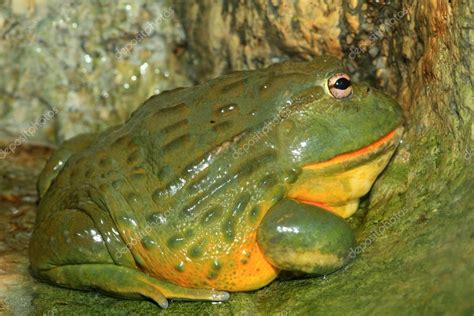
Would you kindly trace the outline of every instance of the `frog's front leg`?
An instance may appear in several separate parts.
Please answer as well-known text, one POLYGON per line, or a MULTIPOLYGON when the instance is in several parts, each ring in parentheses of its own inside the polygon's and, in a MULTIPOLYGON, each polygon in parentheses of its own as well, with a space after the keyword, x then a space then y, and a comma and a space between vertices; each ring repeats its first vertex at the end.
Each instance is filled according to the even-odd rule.
POLYGON ((265 256, 271 264, 282 270, 324 275, 336 271, 348 262, 350 250, 355 244, 354 233, 348 224, 340 217, 318 207, 290 200, 284 199, 271 208, 265 216, 258 230, 258 242, 265 256))

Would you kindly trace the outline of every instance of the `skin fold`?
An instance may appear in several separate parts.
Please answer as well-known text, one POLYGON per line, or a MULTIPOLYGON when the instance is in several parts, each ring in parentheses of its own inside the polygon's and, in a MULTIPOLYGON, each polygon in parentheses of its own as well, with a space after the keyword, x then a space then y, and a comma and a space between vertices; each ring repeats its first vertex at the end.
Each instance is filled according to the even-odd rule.
POLYGON ((38 187, 41 199, 30 247, 32 273, 40 279, 62 286, 79 289, 93 289, 126 298, 148 297, 165 308, 169 298, 222 301, 229 299, 228 292, 254 290, 269 284, 283 270, 314 274, 331 273, 346 264, 348 252, 354 244, 354 235, 344 220, 356 211, 360 197, 366 194, 391 157, 401 137, 402 113, 397 103, 386 95, 363 84, 351 84, 338 59, 323 55, 310 62, 285 62, 260 70, 235 72, 194 87, 166 91, 149 99, 134 112, 126 122, 97 134, 81 135, 67 141, 50 159, 40 177, 38 187))

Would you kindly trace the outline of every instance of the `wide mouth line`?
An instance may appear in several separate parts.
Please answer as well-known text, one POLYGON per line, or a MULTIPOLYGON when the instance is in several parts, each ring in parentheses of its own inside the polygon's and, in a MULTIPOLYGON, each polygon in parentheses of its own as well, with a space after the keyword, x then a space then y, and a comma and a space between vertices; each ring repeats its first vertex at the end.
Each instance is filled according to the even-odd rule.
POLYGON ((315 163, 311 163, 303 167, 303 169, 316 169, 323 168, 330 165, 333 165, 339 162, 343 162, 352 159, 363 156, 365 154, 371 154, 383 151, 388 146, 384 146, 393 142, 394 142, 396 137, 399 133, 402 128, 403 127, 399 126, 380 138, 374 142, 359 149, 345 153, 339 154, 329 159, 315 163))

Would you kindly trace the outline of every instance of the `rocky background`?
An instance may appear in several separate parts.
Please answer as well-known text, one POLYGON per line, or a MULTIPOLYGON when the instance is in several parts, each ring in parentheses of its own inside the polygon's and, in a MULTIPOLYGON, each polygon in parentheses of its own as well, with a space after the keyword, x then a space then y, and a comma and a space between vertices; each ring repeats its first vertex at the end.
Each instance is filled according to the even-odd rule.
POLYGON ((8 0, 0 3, 0 139, 3 145, 0 157, 0 312, 15 314, 114 313, 163 313, 151 302, 118 300, 93 293, 85 293, 58 288, 36 282, 28 274, 25 252, 34 217, 36 198, 34 182, 52 147, 79 133, 100 130, 122 121, 150 95, 179 86, 196 84, 232 70, 260 68, 285 59, 310 60, 313 56, 328 53, 340 56, 355 80, 366 80, 394 96, 404 108, 407 120, 405 137, 394 159, 350 223, 357 230, 360 246, 356 259, 345 269, 323 278, 278 281, 257 292, 234 294, 229 304, 175 303, 164 313, 271 314, 289 315, 309 313, 324 314, 443 314, 472 315, 474 311, 474 245, 473 178, 474 164, 472 56, 474 35, 472 15, 474 7, 469 0, 373 1, 278 0, 118 1, 77 2, 68 0, 8 0))

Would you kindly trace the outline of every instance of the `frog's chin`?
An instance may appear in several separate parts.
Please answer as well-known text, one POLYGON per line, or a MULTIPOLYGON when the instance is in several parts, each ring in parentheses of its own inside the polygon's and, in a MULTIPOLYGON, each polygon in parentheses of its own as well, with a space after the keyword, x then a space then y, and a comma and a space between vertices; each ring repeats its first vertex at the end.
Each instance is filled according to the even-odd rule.
POLYGON ((360 197, 367 194, 377 177, 387 165, 399 142, 403 131, 403 127, 398 127, 373 143, 358 150, 338 155, 328 160, 307 165, 303 167, 303 171, 298 179, 289 190, 288 197, 304 203, 312 204, 331 211, 344 218, 351 216, 358 208, 360 197))

